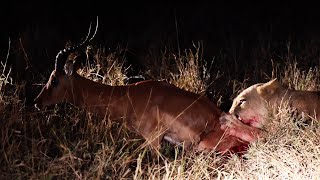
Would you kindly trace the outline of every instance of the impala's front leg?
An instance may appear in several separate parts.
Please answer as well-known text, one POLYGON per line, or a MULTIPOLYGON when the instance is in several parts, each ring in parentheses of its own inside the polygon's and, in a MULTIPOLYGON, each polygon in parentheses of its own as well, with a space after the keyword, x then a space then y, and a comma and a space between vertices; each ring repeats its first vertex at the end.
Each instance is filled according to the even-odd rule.
POLYGON ((201 139, 200 143, 198 145, 196 150, 201 151, 207 152, 213 150, 220 152, 223 154, 227 152, 229 150, 234 147, 239 146, 243 144, 241 141, 239 141, 237 137, 232 136, 228 135, 224 135, 222 130, 218 129, 214 129, 216 130, 207 133, 202 136, 201 139))
POLYGON ((226 134, 237 137, 243 140, 243 141, 250 142, 256 141, 260 136, 262 132, 262 130, 258 128, 245 124, 241 121, 233 114, 226 113, 222 113, 221 117, 219 118, 220 122, 220 129, 226 131, 226 134))

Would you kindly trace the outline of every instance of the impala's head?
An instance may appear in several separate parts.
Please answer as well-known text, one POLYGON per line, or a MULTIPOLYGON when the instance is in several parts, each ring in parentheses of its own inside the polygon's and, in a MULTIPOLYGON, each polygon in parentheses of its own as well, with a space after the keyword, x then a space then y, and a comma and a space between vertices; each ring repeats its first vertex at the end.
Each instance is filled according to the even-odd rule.
POLYGON ((42 89, 38 96, 36 97, 34 101, 35 103, 35 107, 39 109, 40 108, 50 105, 59 103, 64 101, 67 96, 67 91, 70 86, 70 84, 69 79, 64 71, 59 70, 55 69, 57 70, 52 71, 48 81, 42 89))
POLYGON ((62 50, 57 54, 55 62, 55 68, 52 72, 47 83, 42 89, 38 96, 34 99, 35 107, 39 109, 46 106, 59 103, 65 101, 72 86, 71 80, 77 75, 76 71, 80 68, 81 61, 83 60, 83 56, 75 56, 71 59, 68 59, 68 56, 83 47, 87 45, 94 37, 97 31, 98 23, 97 23, 95 31, 93 35, 89 40, 91 26, 90 24, 89 32, 86 38, 83 42, 79 44, 62 50))
POLYGON ((38 96, 36 97, 34 101, 35 103, 35 107, 39 109, 45 106, 48 106, 54 104, 60 103, 66 100, 68 97, 73 83, 71 82, 77 74, 76 72, 80 67, 81 61, 83 60, 82 56, 76 56, 75 58, 66 62, 63 69, 62 69, 57 66, 56 66, 55 70, 53 70, 50 76, 48 81, 42 89, 38 96))

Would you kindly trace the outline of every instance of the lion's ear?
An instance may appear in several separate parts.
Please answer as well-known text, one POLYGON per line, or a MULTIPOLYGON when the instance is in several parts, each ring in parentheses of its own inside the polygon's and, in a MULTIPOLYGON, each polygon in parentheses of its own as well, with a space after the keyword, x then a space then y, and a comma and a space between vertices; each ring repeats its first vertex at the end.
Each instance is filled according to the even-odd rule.
POLYGON ((274 94, 277 89, 280 88, 280 85, 276 77, 275 79, 271 80, 270 81, 265 83, 260 86, 257 87, 257 92, 263 97, 267 97, 274 94))

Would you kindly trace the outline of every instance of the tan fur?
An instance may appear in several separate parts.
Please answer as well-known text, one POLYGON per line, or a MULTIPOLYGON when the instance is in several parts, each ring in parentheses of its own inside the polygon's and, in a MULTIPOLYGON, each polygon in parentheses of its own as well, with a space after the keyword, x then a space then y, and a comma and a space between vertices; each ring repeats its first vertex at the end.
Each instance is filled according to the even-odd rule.
POLYGON ((104 117, 105 116, 114 121, 123 122, 127 128, 143 136, 150 144, 154 149, 158 149, 163 138, 174 144, 179 144, 183 143, 188 148, 193 147, 200 150, 209 150, 226 151, 232 147, 243 144, 235 137, 228 136, 223 137, 224 131, 220 129, 220 125, 219 118, 221 114, 221 110, 216 105, 209 101, 206 97, 180 89, 173 85, 160 81, 145 81, 125 86, 111 86, 98 83, 87 79, 75 73, 69 75, 61 70, 54 70, 50 76, 49 80, 35 100, 38 106, 45 106, 58 103, 65 101, 104 117))
POLYGON ((221 125, 221 130, 227 130, 228 135, 232 135, 248 141, 255 141, 261 133, 261 129, 268 123, 268 117, 272 107, 277 108, 283 103, 287 103, 301 113, 303 112, 311 117, 315 117, 320 120, 320 93, 315 91, 301 91, 288 89, 280 85, 276 78, 268 82, 255 84, 242 91, 233 101, 232 106, 229 111, 230 114, 225 114, 220 117, 221 125))

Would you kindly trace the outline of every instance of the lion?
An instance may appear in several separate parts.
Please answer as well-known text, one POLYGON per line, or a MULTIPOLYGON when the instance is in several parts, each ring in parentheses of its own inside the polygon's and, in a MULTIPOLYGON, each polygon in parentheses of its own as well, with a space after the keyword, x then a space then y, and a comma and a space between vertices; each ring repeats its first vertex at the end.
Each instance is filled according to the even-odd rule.
POLYGON ((271 112, 271 108, 277 109, 283 103, 285 103, 307 118, 320 120, 320 91, 308 91, 288 89, 288 88, 281 86, 276 78, 264 83, 258 83, 251 86, 244 90, 234 99, 231 107, 228 113, 221 114, 220 121, 221 125, 220 128, 230 135, 235 136, 245 141, 250 142, 256 141, 260 137, 264 131, 264 127, 269 121, 269 116, 271 112))

